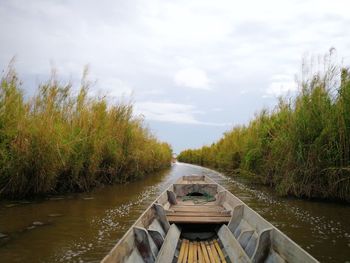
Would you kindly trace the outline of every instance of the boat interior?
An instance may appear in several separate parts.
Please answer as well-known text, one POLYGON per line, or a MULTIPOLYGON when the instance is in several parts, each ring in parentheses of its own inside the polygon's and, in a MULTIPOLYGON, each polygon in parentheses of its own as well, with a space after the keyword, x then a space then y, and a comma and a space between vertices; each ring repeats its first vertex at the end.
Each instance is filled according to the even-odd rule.
POLYGON ((205 263, 212 262, 302 262, 317 262, 308 254, 291 240, 236 197, 208 177, 199 175, 182 177, 159 196, 155 202, 151 205, 105 258, 102 262, 201 262, 205 263))

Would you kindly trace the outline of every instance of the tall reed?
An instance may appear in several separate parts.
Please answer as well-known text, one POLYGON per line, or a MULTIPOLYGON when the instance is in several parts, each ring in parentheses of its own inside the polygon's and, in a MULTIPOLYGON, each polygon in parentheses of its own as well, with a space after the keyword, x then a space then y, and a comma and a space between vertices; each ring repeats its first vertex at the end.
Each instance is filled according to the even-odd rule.
POLYGON ((323 66, 324 70, 313 72, 304 67, 302 79, 299 83, 299 91, 294 99, 286 98, 281 98, 277 107, 272 110, 262 110, 248 125, 238 126, 225 133, 221 140, 209 146, 205 146, 196 150, 187 150, 180 153, 177 160, 216 168, 231 174, 239 173, 274 187, 279 194, 332 199, 350 201, 350 70, 335 65, 328 55, 323 66))
POLYGON ((172 154, 170 145, 158 141, 144 126, 141 118, 133 117, 133 104, 120 102, 113 105, 108 104, 106 98, 92 98, 88 96, 89 83, 84 75, 78 95, 73 95, 71 83, 62 84, 54 74, 47 82, 39 85, 36 95, 25 101, 18 76, 11 64, 8 70, 1 79, 0 92, 0 197, 20 198, 36 194, 40 194, 75 191, 86 191, 100 184, 123 183, 164 168, 170 165, 172 154))

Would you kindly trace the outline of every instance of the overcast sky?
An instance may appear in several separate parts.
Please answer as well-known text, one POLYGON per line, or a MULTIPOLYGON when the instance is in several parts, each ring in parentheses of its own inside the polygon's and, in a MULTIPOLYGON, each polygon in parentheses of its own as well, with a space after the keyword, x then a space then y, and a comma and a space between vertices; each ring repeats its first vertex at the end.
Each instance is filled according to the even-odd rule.
POLYGON ((76 81, 80 79, 84 65, 90 64, 90 80, 97 80, 92 92, 106 94, 117 101, 122 96, 131 97, 135 104, 135 113, 143 115, 148 126, 159 138, 172 144, 175 152, 212 143, 234 125, 247 123, 262 107, 274 107, 277 96, 295 92, 295 74, 299 73, 302 57, 306 54, 324 54, 333 46, 345 65, 350 65, 350 1, 294 0, 235 1, 231 0, 200 0, 160 1, 154 0, 134 1, 102 0, 96 1, 0 0, 0 68, 5 69, 11 58, 16 54, 16 67, 24 84, 23 88, 28 95, 33 94, 34 86, 48 77, 51 68, 56 67, 62 79, 76 81))

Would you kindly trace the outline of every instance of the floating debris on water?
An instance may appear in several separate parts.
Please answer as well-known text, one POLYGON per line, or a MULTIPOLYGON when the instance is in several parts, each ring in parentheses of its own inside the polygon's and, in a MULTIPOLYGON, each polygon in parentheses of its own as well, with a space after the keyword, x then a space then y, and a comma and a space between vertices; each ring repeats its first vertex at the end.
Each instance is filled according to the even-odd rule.
POLYGON ((52 197, 48 199, 54 201, 58 200, 62 200, 65 198, 63 197, 52 197))
POLYGON ((87 200, 91 200, 95 198, 93 197, 85 197, 82 199, 87 200))
POLYGON ((0 234, 0 239, 3 238, 9 237, 8 236, 8 235, 1 233, 0 234))
POLYGON ((40 226, 44 225, 44 223, 39 221, 35 221, 31 224, 33 224, 33 226, 40 226))
POLYGON ((63 216, 63 214, 57 213, 53 213, 48 215, 50 217, 59 217, 63 216))
POLYGON ((26 201, 21 201, 18 203, 23 204, 32 204, 34 202, 26 201))
POLYGON ((19 203, 11 203, 13 204, 8 204, 4 206, 8 208, 14 207, 19 205, 19 203))

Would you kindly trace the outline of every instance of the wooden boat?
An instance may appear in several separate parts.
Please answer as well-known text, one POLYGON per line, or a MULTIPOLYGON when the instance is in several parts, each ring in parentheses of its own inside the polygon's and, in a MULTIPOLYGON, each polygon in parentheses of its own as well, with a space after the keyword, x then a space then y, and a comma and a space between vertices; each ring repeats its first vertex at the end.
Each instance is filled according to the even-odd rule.
POLYGON ((118 262, 199 262, 274 262, 278 263, 287 262, 319 262, 285 235, 227 190, 206 176, 191 175, 182 177, 159 196, 140 217, 102 261, 103 263, 118 262))

